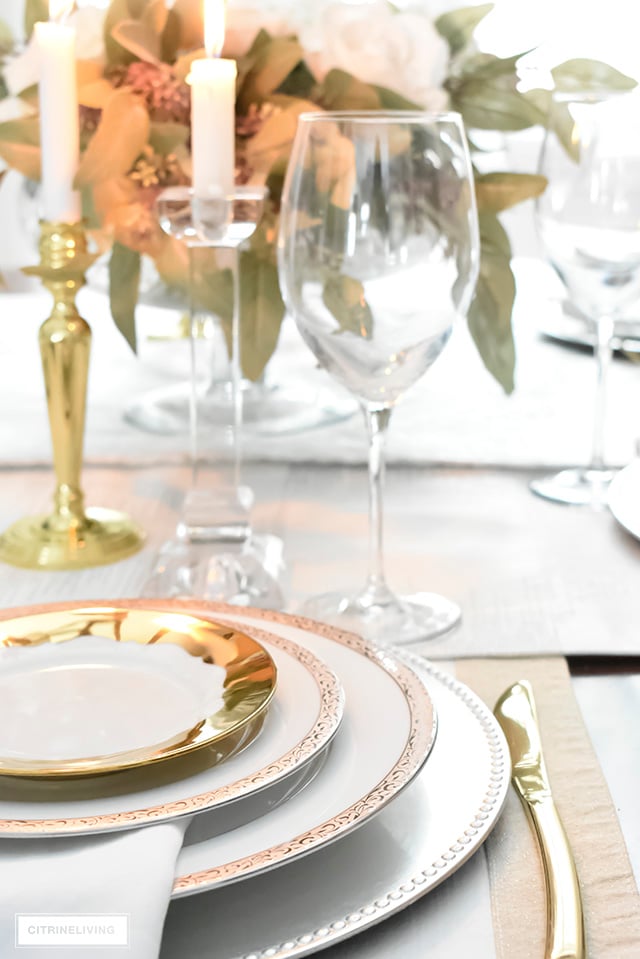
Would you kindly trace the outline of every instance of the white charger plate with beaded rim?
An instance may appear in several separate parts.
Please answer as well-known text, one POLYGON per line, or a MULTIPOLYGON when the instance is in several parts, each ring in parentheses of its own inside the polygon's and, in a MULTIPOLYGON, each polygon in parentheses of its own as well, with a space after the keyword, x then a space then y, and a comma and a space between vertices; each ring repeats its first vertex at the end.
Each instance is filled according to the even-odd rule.
POLYGON ((285 806, 233 833, 234 848, 245 850, 253 842, 255 859, 271 858, 278 868, 216 889, 222 847, 207 837, 183 849, 178 861, 178 876, 165 927, 161 959, 214 959, 290 959, 312 953, 360 932, 408 906, 448 878, 481 847, 498 819, 509 789, 510 767, 505 739, 490 710, 468 688, 437 667, 417 657, 400 653, 428 688, 438 716, 438 735, 428 762, 405 790, 364 825, 334 843, 329 840, 344 816, 369 806, 373 796, 362 792, 363 762, 378 742, 372 735, 366 710, 384 713, 388 704, 379 696, 358 697, 358 667, 348 668, 348 653, 361 641, 306 620, 252 610, 233 618, 247 631, 269 618, 269 631, 312 647, 341 674, 348 707, 342 729, 332 747, 324 773, 285 806), (307 832, 296 838, 309 844, 310 855, 288 860, 278 845, 268 845, 283 815, 299 825, 306 816, 307 832), (336 785, 350 781, 352 805, 326 819, 336 785), (198 874, 184 874, 198 860, 205 868, 198 874), (313 836, 324 835, 324 841, 314 845, 313 836), (187 894, 210 889, 197 897, 187 894))
MULTIPOLYGON (((344 691, 335 673, 310 650, 283 637, 270 636, 269 651, 278 671, 278 686, 259 734, 242 749, 218 765, 193 766, 188 755, 177 775, 177 760, 158 770, 148 766, 75 781, 43 780, 33 782, 0 776, 0 838, 38 837, 108 832, 152 824, 206 811, 210 827, 218 832, 235 828, 239 822, 259 816, 303 787, 320 770, 324 755, 340 726, 344 708, 344 691)), ((58 613, 75 608, 76 604, 66 603, 27 609, 3 611, 0 620, 36 613, 58 613)), ((134 604, 113 603, 109 607, 125 609, 148 609, 151 604, 147 601, 134 604)), ((161 609, 154 603, 156 610, 176 612, 166 603, 161 609)))

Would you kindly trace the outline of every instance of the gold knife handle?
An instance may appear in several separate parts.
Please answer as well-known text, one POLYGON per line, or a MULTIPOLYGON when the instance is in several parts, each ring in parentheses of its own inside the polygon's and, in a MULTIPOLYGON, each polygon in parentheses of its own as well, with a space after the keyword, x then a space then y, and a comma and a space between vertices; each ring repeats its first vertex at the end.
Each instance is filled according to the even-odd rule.
POLYGON ((536 801, 528 800, 521 794, 521 798, 532 820, 542 854, 548 905, 547 918, 547 935, 545 959, 585 959, 585 945, 583 913, 579 883, 572 853, 564 828, 552 798, 548 797, 536 801))

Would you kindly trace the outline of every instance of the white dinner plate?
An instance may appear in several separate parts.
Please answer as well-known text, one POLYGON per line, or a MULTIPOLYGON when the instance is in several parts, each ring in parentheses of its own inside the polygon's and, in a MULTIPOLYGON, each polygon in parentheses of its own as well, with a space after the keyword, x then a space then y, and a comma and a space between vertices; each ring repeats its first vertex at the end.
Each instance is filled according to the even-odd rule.
MULTIPOLYGON (((300 859, 238 884, 173 901, 169 907, 160 959, 289 959, 312 953, 362 931, 409 905, 447 879, 481 847, 500 815, 509 788, 510 767, 505 739, 490 710, 465 686, 431 664, 411 656, 410 661, 426 680, 438 715, 438 735, 428 763, 404 792, 361 829, 300 859)), ((315 809, 316 821, 323 815, 319 792, 329 768, 286 806, 289 813, 306 803, 315 809)), ((309 631, 306 640, 332 661, 326 638, 309 631)), ((238 833, 266 826, 271 814, 263 822, 244 827, 238 833)), ((271 624, 270 629, 283 633, 281 624, 271 624)), ((361 743, 361 749, 372 749, 372 741, 361 743)), ((348 676, 343 677, 349 698, 348 676)))
MULTIPOLYGON (((340 726, 344 705, 343 689, 334 672, 308 650, 282 637, 270 639, 269 650, 278 670, 278 686, 260 734, 243 750, 215 766, 175 780, 174 766, 167 766, 165 779, 154 773, 152 788, 147 788, 152 774, 147 767, 74 782, 39 781, 35 784, 0 776, 0 836, 9 837, 68 835, 114 831, 190 815, 206 810, 211 827, 219 831, 261 813, 306 783, 307 779, 317 771, 325 751, 340 726)), ((48 609, 68 608, 71 604, 62 604, 48 609)), ((137 605, 149 608, 148 601, 137 605)))
MULTIPOLYGON (((549 305, 538 325, 539 332, 547 338, 568 345, 592 349, 595 343, 595 334, 588 321, 569 304, 557 304, 549 305)), ((616 351, 636 354, 640 352, 640 320, 622 319, 614 323, 614 336, 612 340, 612 349, 616 351)))
POLYGON ((617 473, 610 485, 608 493, 608 504, 611 512, 619 524, 635 538, 640 539, 640 460, 636 459, 617 473))

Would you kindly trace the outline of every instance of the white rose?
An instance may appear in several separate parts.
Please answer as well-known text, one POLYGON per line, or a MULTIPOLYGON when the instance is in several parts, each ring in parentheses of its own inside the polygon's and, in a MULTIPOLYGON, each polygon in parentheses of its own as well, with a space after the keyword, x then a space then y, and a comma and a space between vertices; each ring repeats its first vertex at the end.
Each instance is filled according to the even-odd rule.
POLYGON ((317 24, 302 31, 303 44, 309 52, 309 62, 316 76, 321 80, 332 67, 345 70, 365 82, 388 87, 423 107, 434 110, 444 109, 448 100, 442 88, 449 57, 449 48, 428 17, 417 13, 394 13, 384 0, 372 2, 343 4, 330 4, 317 24))

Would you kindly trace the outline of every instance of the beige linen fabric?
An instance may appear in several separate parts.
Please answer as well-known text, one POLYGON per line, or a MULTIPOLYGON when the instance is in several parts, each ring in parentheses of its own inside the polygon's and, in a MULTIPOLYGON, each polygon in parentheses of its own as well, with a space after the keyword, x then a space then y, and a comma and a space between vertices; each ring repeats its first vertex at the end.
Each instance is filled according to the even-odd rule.
MULTIPOLYGON (((455 671, 459 679, 471 687, 492 709, 500 694, 511 684, 525 678, 532 683, 539 717, 544 751, 555 799, 574 853, 582 890, 588 959, 636 959, 640 954, 640 899, 613 803, 573 694, 567 664, 563 658, 458 660, 455 671)), ((543 872, 532 832, 519 799, 511 789, 505 811, 485 847, 490 873, 497 959, 543 959, 546 919, 543 872)))

